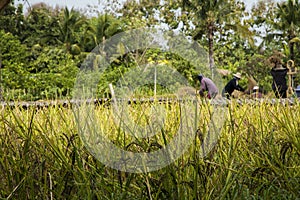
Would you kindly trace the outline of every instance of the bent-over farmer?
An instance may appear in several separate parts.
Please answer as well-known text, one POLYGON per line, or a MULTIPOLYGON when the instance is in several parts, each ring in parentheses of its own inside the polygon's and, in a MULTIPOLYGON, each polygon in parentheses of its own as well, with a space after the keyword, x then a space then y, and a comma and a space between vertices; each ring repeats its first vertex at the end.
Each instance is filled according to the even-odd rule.
POLYGON ((205 97, 205 96, 210 99, 211 99, 215 98, 218 93, 218 89, 214 82, 210 79, 206 77, 205 77, 201 74, 198 75, 198 79, 200 82, 200 88, 199 93, 201 97, 205 97))

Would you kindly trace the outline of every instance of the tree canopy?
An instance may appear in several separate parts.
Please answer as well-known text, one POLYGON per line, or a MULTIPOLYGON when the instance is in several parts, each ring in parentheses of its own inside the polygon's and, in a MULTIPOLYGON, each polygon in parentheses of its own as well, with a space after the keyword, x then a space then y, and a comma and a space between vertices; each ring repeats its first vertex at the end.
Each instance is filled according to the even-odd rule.
MULTIPOLYGON (((219 69, 226 69, 233 73, 237 71, 254 78, 265 91, 271 91, 271 85, 270 66, 266 60, 276 52, 281 52, 283 56, 282 60, 286 64, 288 60, 293 60, 297 67, 299 63, 300 41, 299 31, 300 25, 300 15, 299 0, 290 0, 279 3, 272 1, 260 1, 253 6, 250 11, 246 9, 245 5, 242 1, 226 0, 211 0, 205 1, 185 0, 175 1, 127 0, 124 4, 116 6, 116 2, 108 3, 114 7, 105 7, 105 13, 99 11, 97 16, 88 16, 83 12, 75 9, 57 7, 53 8, 43 3, 32 5, 25 14, 22 4, 15 4, 15 1, 1 1, 0 8, 0 54, 1 86, 2 96, 7 100, 18 99, 33 100, 47 98, 67 97, 71 95, 76 75, 82 63, 96 46, 103 43, 111 37, 124 31, 147 27, 152 27, 163 30, 170 30, 176 33, 181 33, 201 46, 208 54, 208 68, 212 71, 219 69)), ((167 62, 186 77, 192 85, 196 86, 197 82, 195 78, 198 73, 204 73, 211 77, 211 72, 198 70, 190 63, 179 57, 166 52, 159 52, 155 49, 146 49, 119 56, 113 63, 105 76, 107 80, 99 88, 99 96, 107 91, 107 83, 116 81, 130 68, 138 65, 142 62, 156 61, 167 62), (139 55, 144 60, 136 60, 139 55)), ((298 75, 295 79, 296 84, 300 84, 298 75)), ((246 84, 246 78, 241 82, 246 84)), ((224 77, 225 81, 231 77, 224 77)))

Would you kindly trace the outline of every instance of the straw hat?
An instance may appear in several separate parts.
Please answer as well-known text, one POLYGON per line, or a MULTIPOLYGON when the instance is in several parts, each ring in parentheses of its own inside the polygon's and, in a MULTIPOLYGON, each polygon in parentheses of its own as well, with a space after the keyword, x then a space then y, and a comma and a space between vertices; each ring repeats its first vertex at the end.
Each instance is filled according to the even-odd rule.
POLYGON ((258 90, 259 88, 259 86, 255 86, 254 85, 253 90, 258 90))
POLYGON ((233 74, 234 77, 241 79, 241 73, 237 72, 238 73, 233 74))
POLYGON ((278 70, 280 70, 287 69, 285 68, 280 64, 279 65, 275 65, 277 66, 273 69, 278 70))

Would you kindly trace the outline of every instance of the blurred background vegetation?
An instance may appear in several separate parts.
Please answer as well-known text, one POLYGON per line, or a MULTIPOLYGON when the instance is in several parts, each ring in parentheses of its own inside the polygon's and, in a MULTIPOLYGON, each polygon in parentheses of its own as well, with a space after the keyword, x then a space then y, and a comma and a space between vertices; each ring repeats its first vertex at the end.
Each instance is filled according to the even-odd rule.
MULTIPOLYGON (((276 52, 280 52, 283 56, 284 63, 291 59, 298 65, 300 49, 299 37, 300 21, 300 9, 298 0, 290 0, 279 3, 272 1, 259 1, 250 10, 245 8, 245 2, 232 0, 204 1, 188 0, 156 2, 148 0, 134 1, 127 1, 120 7, 112 6, 118 1, 112 1, 101 11, 95 11, 95 16, 89 16, 85 12, 69 8, 51 7, 43 3, 32 5, 25 11, 22 3, 12 0, 0 10, 0 37, 1 95, 3 99, 8 100, 18 99, 25 100, 32 100, 60 98, 67 98, 71 96, 77 73, 80 69, 81 64, 92 49, 114 35, 124 31, 145 27, 158 27, 164 30, 171 30, 182 33, 194 40, 208 52, 208 65, 211 70, 218 69, 225 69, 233 73, 240 71, 246 76, 252 76, 266 92, 271 91, 271 85, 270 66, 266 60, 276 52)), ((196 84, 195 76, 200 72, 187 61, 174 55, 170 56, 166 51, 158 53, 157 50, 149 50, 145 60, 166 60, 189 80, 192 85, 196 84)), ((112 67, 105 80, 99 84, 99 95, 106 95, 108 82, 115 83, 127 70, 136 65, 136 61, 130 58, 134 55, 124 55, 122 59, 112 63, 112 67)), ((242 83, 246 86, 247 79, 243 78, 242 83)), ((224 81, 230 79, 231 75, 224 77, 224 81)), ((294 82, 300 84, 297 76, 294 82)))

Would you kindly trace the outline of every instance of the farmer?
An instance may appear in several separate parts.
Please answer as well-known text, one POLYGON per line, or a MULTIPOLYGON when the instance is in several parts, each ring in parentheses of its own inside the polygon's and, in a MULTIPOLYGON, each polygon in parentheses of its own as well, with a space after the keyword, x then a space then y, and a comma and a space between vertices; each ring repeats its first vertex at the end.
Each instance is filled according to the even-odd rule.
POLYGON ((253 89, 251 96, 253 98, 262 98, 262 94, 260 90, 259 86, 254 86, 253 89))
POLYGON ((205 77, 201 74, 198 75, 198 79, 200 82, 200 88, 199 93, 201 97, 203 97, 207 96, 207 98, 211 99, 215 98, 218 93, 218 89, 214 82, 210 79, 206 77, 205 77))
POLYGON ((273 58, 273 59, 270 60, 273 65, 272 69, 271 70, 271 74, 273 78, 272 86, 272 90, 274 91, 276 98, 287 98, 287 89, 288 89, 286 81, 286 77, 288 70, 287 68, 283 67, 281 60, 273 58))
POLYGON ((222 96, 228 98, 226 99, 230 99, 231 96, 234 90, 236 90, 244 92, 246 90, 240 86, 238 82, 241 78, 241 73, 237 72, 239 73, 233 74, 233 78, 227 83, 222 92, 222 96))

